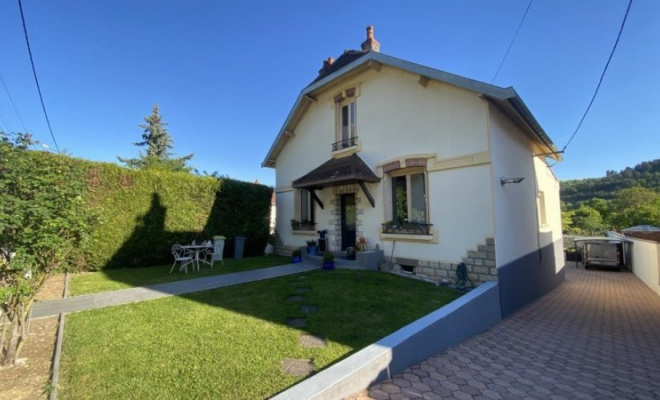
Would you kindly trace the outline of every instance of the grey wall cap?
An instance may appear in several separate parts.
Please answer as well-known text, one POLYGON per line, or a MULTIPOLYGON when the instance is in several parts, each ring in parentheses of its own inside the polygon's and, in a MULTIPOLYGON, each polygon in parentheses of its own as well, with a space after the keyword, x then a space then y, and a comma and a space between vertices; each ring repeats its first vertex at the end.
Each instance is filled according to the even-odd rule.
POLYGON ((501 319, 499 304, 499 292, 497 282, 487 282, 450 303, 402 328, 336 364, 312 376, 298 384, 273 397, 274 400, 332 400, 346 397, 366 388, 373 383, 385 379, 410 365, 436 354, 439 346, 456 344, 470 336, 491 326, 501 319), (422 359, 410 359, 411 346, 425 352, 422 359), (447 337, 442 337, 438 332, 455 331, 447 337), (434 338, 433 343, 428 343, 429 335, 434 338))

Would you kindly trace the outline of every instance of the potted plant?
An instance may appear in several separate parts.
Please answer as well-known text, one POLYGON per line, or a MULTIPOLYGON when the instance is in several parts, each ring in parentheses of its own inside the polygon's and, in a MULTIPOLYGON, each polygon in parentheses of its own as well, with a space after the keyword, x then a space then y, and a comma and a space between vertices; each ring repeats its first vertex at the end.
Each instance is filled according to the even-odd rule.
POLYGON ((293 219, 291 219, 291 226, 293 230, 299 230, 301 225, 300 221, 293 219))
POLYGON ((309 240, 307 241, 306 242, 307 246, 307 250, 308 254, 313 255, 314 255, 318 253, 318 249, 317 242, 316 240, 309 240))
POLYGON ((346 250, 347 259, 350 260, 355 260, 356 258, 356 249, 353 247, 347 247, 346 250))
POLYGON ((323 257, 323 269, 328 270, 334 270, 334 256, 331 252, 326 252, 323 257))
POLYGON ((298 263, 302 262, 302 254, 300 250, 299 249, 295 249, 292 253, 292 263, 298 263))
POLYGON ((317 231, 317 235, 318 234, 320 239, 325 239, 326 235, 327 235, 328 231, 327 229, 325 229, 317 231))

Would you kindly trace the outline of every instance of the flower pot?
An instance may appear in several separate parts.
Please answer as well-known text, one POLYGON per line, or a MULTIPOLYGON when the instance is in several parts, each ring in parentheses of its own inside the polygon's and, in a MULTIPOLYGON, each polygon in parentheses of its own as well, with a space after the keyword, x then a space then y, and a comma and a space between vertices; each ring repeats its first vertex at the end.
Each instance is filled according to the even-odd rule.
POLYGON ((308 247, 308 254, 313 255, 319 254, 318 253, 318 247, 316 246, 311 246, 313 247, 308 247))
POLYGON ((323 262, 323 269, 328 270, 334 270, 334 261, 327 261, 323 262))
POLYGON ((302 262, 302 260, 301 256, 296 256, 292 258, 292 263, 298 263, 302 262))

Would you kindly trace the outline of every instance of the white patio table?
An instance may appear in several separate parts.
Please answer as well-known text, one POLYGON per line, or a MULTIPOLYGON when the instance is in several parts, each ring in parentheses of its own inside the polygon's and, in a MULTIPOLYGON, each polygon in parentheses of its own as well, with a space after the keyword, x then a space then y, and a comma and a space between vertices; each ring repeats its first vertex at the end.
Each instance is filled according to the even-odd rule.
POLYGON ((195 253, 194 258, 195 263, 197 267, 198 272, 200 268, 199 262, 200 264, 200 261, 209 265, 213 266, 213 262, 209 262, 205 259, 201 259, 201 261, 199 256, 201 251, 205 249, 213 249, 213 245, 207 245, 204 244, 200 245, 188 245, 182 246, 182 248, 188 251, 193 252, 195 253))

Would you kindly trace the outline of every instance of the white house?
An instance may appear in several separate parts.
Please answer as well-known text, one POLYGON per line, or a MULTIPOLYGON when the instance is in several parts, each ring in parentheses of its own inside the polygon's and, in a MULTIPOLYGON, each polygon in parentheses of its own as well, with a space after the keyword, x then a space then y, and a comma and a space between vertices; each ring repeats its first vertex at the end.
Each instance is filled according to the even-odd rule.
POLYGON ((563 280, 564 263, 560 213, 559 184, 545 159, 559 159, 557 149, 513 88, 502 88, 388 56, 379 52, 380 45, 373 36, 373 28, 368 26, 366 39, 359 50, 347 50, 336 60, 326 60, 316 79, 303 89, 261 166, 276 168, 277 230, 281 243, 279 252, 288 252, 317 237, 316 230, 329 229, 329 248, 339 252, 364 237, 370 250, 378 244, 388 258, 392 252, 397 263, 419 275, 435 279, 454 278, 457 264, 464 262, 473 281, 499 280, 502 297, 502 310, 505 315, 544 293, 563 280))

